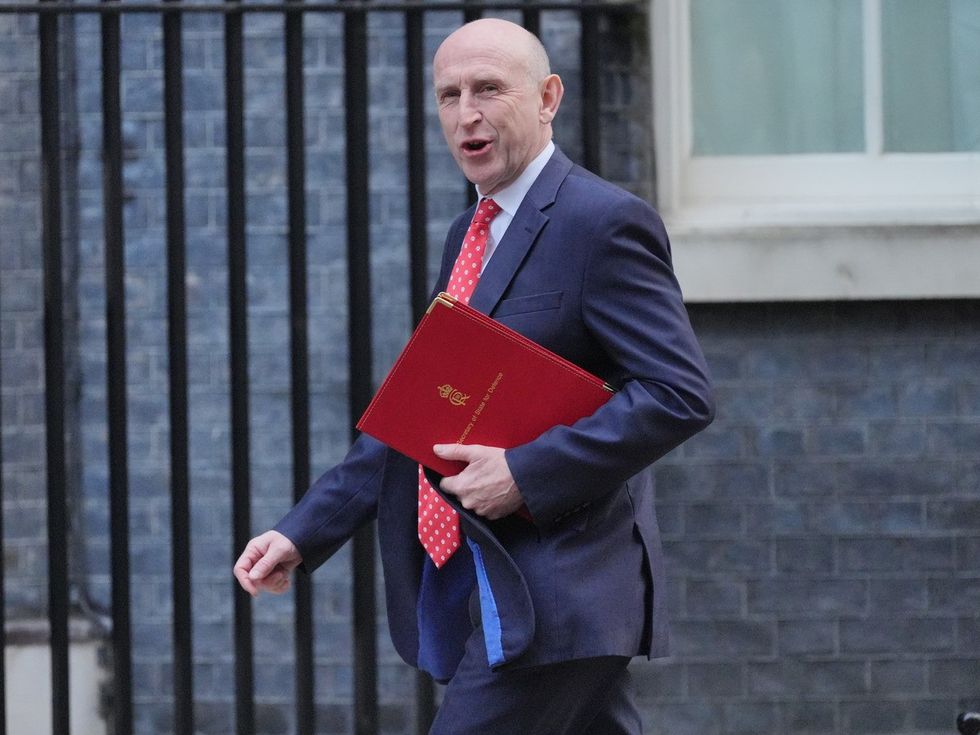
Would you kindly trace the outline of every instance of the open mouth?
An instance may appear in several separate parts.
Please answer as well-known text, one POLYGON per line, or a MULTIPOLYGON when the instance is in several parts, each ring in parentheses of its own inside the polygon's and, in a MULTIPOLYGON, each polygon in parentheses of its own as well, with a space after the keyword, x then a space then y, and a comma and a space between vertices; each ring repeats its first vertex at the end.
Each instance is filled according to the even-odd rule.
POLYGON ((463 143, 462 148, 468 152, 477 152, 481 151, 491 144, 489 140, 470 140, 463 143))

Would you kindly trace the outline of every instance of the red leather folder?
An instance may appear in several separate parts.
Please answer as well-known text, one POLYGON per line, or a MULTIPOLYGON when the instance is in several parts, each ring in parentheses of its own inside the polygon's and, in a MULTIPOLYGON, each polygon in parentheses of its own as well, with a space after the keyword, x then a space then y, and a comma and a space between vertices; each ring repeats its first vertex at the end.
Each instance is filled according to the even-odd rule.
POLYGON ((600 379, 500 323, 443 293, 432 303, 358 423, 357 428, 446 477, 460 473, 465 463, 440 459, 431 450, 436 443, 478 444, 507 448, 529 442, 554 425, 569 425, 593 412, 611 397, 613 390, 600 379))

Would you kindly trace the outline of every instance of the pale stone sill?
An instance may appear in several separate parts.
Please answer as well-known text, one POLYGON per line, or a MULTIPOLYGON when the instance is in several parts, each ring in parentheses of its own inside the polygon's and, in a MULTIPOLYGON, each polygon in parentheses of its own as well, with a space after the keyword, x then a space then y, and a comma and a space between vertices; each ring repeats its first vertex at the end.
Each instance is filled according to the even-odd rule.
POLYGON ((980 223, 967 221, 920 224, 817 224, 737 224, 720 222, 696 224, 669 216, 665 218, 671 239, 674 265, 687 302, 762 302, 767 301, 980 298, 980 223))

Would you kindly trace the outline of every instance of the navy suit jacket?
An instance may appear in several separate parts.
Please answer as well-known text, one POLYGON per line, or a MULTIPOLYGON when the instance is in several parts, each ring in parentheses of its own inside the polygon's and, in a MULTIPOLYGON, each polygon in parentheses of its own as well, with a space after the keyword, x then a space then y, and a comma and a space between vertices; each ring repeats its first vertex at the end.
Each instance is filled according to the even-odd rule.
MULTIPOLYGON (((654 507, 653 462, 712 421, 713 403, 707 369, 691 327, 672 268, 668 239, 659 217, 649 204, 582 169, 557 150, 531 188, 482 274, 469 304, 599 376, 618 389, 614 396, 592 415, 569 426, 556 426, 530 443, 506 450, 506 460, 535 524, 513 517, 492 523, 462 508, 451 495, 446 497, 459 512, 479 584, 480 617, 491 667, 534 665, 601 655, 666 655, 668 634, 663 561, 654 507)), ((417 465, 369 437, 361 435, 342 462, 321 477, 276 527, 296 544, 309 572, 333 554, 360 526, 377 517, 391 635, 397 651, 411 665, 419 665, 419 593, 424 554, 417 539, 417 465)), ((472 214, 473 208, 459 216, 449 230, 437 290, 445 285, 472 214)), ((457 662, 467 631, 446 630, 453 643, 457 662)), ((460 616, 447 627, 465 627, 469 622, 460 616)))

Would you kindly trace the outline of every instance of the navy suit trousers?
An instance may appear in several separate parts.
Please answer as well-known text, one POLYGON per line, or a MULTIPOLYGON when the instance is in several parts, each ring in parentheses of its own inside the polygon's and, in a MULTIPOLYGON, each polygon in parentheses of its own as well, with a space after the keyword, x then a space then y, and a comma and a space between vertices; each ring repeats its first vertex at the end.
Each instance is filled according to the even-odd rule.
POLYGON ((429 735, 641 735, 642 724, 634 703, 628 669, 629 657, 611 656, 581 659, 546 665, 492 671, 488 664, 482 629, 478 624, 467 641, 465 654, 447 688, 429 735))

